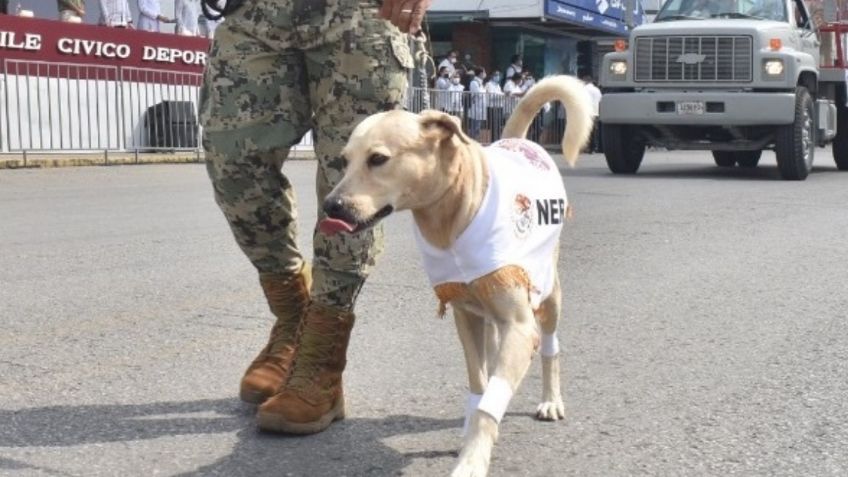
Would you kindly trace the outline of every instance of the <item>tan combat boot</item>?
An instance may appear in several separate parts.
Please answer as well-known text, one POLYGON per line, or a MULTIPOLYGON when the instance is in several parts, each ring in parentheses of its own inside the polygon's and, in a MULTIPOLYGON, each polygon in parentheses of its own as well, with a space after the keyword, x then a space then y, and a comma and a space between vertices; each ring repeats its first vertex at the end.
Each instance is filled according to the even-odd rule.
POLYGON ((240 399, 249 403, 260 404, 278 392, 288 378, 296 353, 299 328, 309 302, 309 292, 311 285, 311 274, 308 265, 304 265, 300 272, 294 275, 268 274, 260 274, 260 282, 271 310, 277 319, 271 331, 268 343, 250 365, 241 381, 240 392, 240 399))
POLYGON ((297 358, 289 380, 282 390, 259 407, 258 414, 258 426, 264 430, 300 434, 316 433, 325 429, 334 421, 344 418, 344 402, 342 384, 342 372, 345 368, 347 347, 354 321, 354 313, 321 305, 313 302, 309 306, 302 327, 297 358))

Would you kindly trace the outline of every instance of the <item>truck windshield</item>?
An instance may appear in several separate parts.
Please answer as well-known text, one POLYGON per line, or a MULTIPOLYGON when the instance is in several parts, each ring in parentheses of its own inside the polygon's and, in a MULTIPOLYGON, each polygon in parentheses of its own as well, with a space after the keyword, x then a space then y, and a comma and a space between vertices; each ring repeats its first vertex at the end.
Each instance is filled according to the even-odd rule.
POLYGON ((784 22, 788 21, 785 2, 781 0, 668 0, 656 17, 655 22, 678 20, 689 20, 715 18, 740 18, 779 21, 784 22))

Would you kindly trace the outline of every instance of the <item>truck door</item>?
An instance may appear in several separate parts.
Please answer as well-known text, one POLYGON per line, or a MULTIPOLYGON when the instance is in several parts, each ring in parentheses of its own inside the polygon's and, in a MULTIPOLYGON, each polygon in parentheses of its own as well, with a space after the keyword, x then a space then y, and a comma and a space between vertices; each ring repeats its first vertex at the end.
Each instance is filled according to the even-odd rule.
POLYGON ((818 37, 817 30, 811 18, 811 16, 803 0, 792 0, 790 4, 794 13, 793 17, 790 21, 794 20, 795 30, 799 37, 802 51, 813 56, 816 65, 821 64, 820 53, 820 41, 818 37))

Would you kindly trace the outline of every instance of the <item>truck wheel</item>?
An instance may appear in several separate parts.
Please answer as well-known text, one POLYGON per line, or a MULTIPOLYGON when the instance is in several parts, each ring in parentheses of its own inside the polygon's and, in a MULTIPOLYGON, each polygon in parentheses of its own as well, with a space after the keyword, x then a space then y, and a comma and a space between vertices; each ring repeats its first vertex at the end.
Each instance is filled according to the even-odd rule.
POLYGON ((848 170, 848 107, 840 103, 837 107, 837 132, 832 145, 832 149, 833 157, 838 169, 843 171, 848 170))
POLYGON ((640 138, 632 126, 613 124, 602 124, 602 139, 605 157, 610 171, 616 174, 634 174, 639 168, 643 158, 646 146, 645 142, 640 138))
POLYGON ((717 166, 722 167, 732 167, 736 164, 736 159, 735 152, 731 151, 712 151, 712 155, 717 166))
POLYGON ((760 160, 762 151, 737 151, 736 154, 736 161, 739 167, 746 168, 756 168, 760 160))
POLYGON ((789 125, 779 127, 777 131, 775 150, 777 161, 781 176, 785 180, 805 180, 811 170, 815 151, 815 126, 813 101, 807 89, 802 86, 797 86, 795 97, 795 111, 794 122, 789 125))

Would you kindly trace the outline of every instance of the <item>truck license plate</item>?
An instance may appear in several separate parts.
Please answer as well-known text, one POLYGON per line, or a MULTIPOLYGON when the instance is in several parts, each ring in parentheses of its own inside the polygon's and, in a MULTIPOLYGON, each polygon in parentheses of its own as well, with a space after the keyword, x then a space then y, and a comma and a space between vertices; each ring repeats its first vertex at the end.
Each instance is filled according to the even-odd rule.
POLYGON ((693 101, 691 102, 677 102, 676 105, 677 115, 703 115, 705 112, 705 103, 701 101, 693 101))

